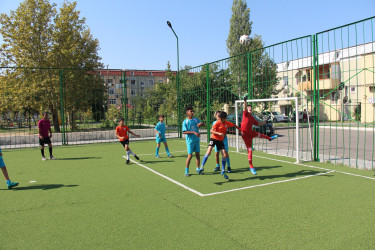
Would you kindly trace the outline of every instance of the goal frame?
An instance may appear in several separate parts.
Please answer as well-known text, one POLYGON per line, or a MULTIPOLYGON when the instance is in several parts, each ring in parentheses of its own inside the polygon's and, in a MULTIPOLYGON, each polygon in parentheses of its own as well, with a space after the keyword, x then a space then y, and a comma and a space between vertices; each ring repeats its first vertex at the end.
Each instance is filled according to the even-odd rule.
MULTIPOLYGON (((295 101, 296 124, 296 163, 300 163, 299 158, 299 153, 300 155, 299 148, 299 114, 298 97, 283 97, 285 98, 280 98, 274 99, 276 98, 262 99, 257 99, 247 100, 247 103, 258 102, 263 102, 268 101, 273 102, 277 101, 286 100, 295 101)), ((243 100, 238 100, 236 101, 235 102, 235 113, 236 123, 237 127, 239 125, 238 116, 238 111, 239 103, 243 103, 243 100)), ((239 132, 240 131, 236 130, 236 149, 238 153, 239 151, 239 132)))

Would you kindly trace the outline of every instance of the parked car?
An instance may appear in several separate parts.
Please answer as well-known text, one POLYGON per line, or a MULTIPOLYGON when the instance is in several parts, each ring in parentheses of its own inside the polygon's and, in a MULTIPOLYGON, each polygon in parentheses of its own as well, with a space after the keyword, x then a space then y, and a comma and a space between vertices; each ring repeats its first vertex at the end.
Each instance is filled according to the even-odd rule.
MULTIPOLYGON (((310 115, 308 116, 307 112, 303 111, 299 111, 299 121, 305 123, 308 121, 308 117, 310 122, 314 121, 314 116, 312 114, 308 114, 310 115)), ((296 115, 295 113, 291 115, 290 120, 292 122, 296 122, 296 115)))
MULTIPOLYGON (((273 135, 275 130, 274 129, 272 122, 267 122, 266 124, 262 126, 258 126, 254 125, 253 128, 254 131, 271 136, 273 135)), ((227 121, 231 122, 235 124, 236 122, 235 118, 235 114, 231 114, 227 116, 227 121)), ((238 117, 239 127, 241 126, 242 118, 242 114, 239 114, 238 117)), ((262 119, 257 116, 257 114, 253 114, 253 117, 259 122, 263 121, 262 119)), ((232 133, 232 134, 236 133, 236 129, 234 128, 229 128, 228 131, 228 133, 232 133)))
POLYGON ((279 112, 274 111, 272 112, 268 111, 264 111, 262 112, 263 116, 268 116, 268 120, 270 120, 274 123, 279 122, 287 122, 289 119, 289 117, 285 115, 280 114, 279 112))

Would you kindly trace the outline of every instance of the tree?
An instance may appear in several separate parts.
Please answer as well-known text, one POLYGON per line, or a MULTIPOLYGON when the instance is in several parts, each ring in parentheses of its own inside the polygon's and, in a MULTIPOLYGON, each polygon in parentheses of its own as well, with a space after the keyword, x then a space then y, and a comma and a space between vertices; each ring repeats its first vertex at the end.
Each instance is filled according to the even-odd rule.
MULTIPOLYGON (((58 112, 61 108, 68 109, 72 128, 74 128, 74 112, 87 111, 88 107, 98 106, 97 100, 93 102, 93 97, 98 88, 104 88, 103 83, 98 76, 92 78, 92 69, 103 67, 98 56, 99 44, 98 40, 93 38, 89 30, 85 25, 85 19, 79 16, 80 12, 76 10, 76 3, 64 2, 58 12, 55 4, 50 4, 49 0, 25 0, 15 11, 11 11, 10 15, 1 14, 0 19, 1 26, 0 31, 4 41, 0 49, 1 66, 16 66, 14 70, 5 70, 3 78, 0 79, 1 86, 6 86, 10 91, 10 97, 14 104, 12 108, 22 110, 44 110, 49 109, 52 113, 55 131, 59 132, 58 112), (64 83, 63 93, 64 97, 64 107, 61 107, 61 95, 60 80, 64 83), (59 69, 64 69, 62 80, 59 69)), ((98 91, 104 95, 105 91, 98 91)))
POLYGON ((251 91, 254 98, 271 98, 271 96, 277 94, 276 87, 278 83, 277 76, 277 66, 269 56, 263 49, 263 42, 260 35, 251 36, 252 30, 252 23, 250 20, 250 11, 245 0, 234 0, 232 7, 232 16, 230 20, 230 29, 227 41, 227 47, 230 58, 230 71, 232 86, 234 85, 233 92, 242 95, 248 92, 247 83, 249 77, 251 77, 252 86, 251 91), (240 37, 245 34, 250 36, 250 42, 243 45, 239 43, 240 37), (251 65, 252 75, 248 75, 248 71, 247 52, 251 58, 251 65))

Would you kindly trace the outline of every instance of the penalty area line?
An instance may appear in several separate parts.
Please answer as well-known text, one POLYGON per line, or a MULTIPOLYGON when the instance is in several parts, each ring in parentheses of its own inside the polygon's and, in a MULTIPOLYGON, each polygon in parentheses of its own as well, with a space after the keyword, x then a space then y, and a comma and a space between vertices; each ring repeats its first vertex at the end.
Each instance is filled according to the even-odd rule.
POLYGON ((284 180, 273 182, 256 185, 239 188, 228 190, 217 192, 212 193, 204 194, 204 196, 211 196, 225 193, 237 191, 248 189, 265 186, 282 183, 286 182, 299 180, 302 179, 316 176, 323 175, 333 172, 336 172, 333 170, 331 171, 322 173, 314 174, 316 175, 311 175, 300 177, 284 180))
MULTIPOLYGON (((205 195, 183 184, 173 179, 158 172, 146 166, 135 161, 131 159, 130 160, 130 161, 138 165, 155 174, 177 185, 185 189, 202 197, 205 196, 205 195)), ((126 156, 123 156, 123 158, 126 158, 126 156)))

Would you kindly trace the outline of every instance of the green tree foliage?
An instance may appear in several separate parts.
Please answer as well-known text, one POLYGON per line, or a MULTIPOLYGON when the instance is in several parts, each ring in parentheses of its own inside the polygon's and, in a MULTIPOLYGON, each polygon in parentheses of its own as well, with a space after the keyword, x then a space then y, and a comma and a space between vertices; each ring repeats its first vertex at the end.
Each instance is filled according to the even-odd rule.
MULTIPOLYGON (((89 30, 85 25, 85 19, 79 16, 80 12, 76 10, 76 2, 72 3, 65 1, 57 12, 56 5, 46 0, 25 0, 15 11, 11 11, 9 15, 1 13, 0 20, 1 27, 0 31, 4 42, 1 46, 0 51, 1 66, 12 66, 18 68, 4 70, 0 79, 1 89, 8 89, 7 99, 2 102, 7 103, 11 100, 12 106, 10 110, 18 112, 25 111, 45 110, 49 109, 52 113, 55 131, 59 131, 58 120, 58 112, 61 107, 60 97, 63 92, 65 108, 69 111, 71 126, 74 130, 74 113, 87 110, 90 106, 95 114, 94 107, 98 106, 98 100, 104 101, 105 92, 103 84, 99 77, 92 77, 92 69, 102 67, 98 54, 99 46, 98 40, 93 38, 89 30), (60 73, 58 69, 64 68, 63 76, 64 88, 60 89, 60 73), (97 96, 94 102, 93 95, 97 96), (72 68, 76 70, 66 70, 72 68)), ((2 110, 8 105, 1 105, 2 110)))

